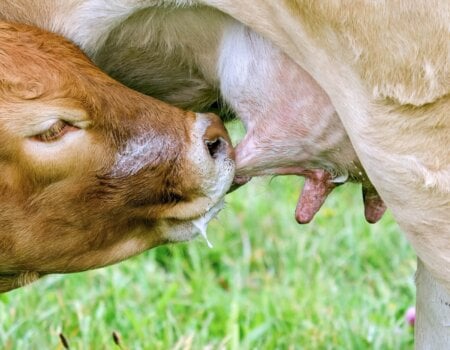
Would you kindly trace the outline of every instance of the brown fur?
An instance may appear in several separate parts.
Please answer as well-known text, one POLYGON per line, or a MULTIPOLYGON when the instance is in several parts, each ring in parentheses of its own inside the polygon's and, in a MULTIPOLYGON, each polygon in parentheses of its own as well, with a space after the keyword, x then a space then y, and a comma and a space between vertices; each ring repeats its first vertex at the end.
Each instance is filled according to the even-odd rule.
MULTIPOLYGON (((151 247, 173 240, 186 239, 192 236, 191 220, 200 217, 218 201, 208 189, 210 182, 219 181, 213 170, 221 174, 224 165, 217 160, 211 159, 203 140, 228 139, 222 124, 213 116, 203 116, 208 126, 204 135, 193 133, 199 117, 133 91, 114 81, 99 70, 75 46, 60 37, 26 25, 0 23, 0 229, 0 292, 21 286, 48 273, 81 271, 117 262, 151 247), (117 158, 130 141, 147 135, 151 141, 143 156, 145 164, 134 173, 127 173, 128 169, 122 169, 123 173, 116 174, 117 158), (81 127, 71 129, 60 140, 46 143, 36 140, 33 130, 44 121, 55 118, 64 119, 69 117, 73 123, 84 121, 81 127), (202 152, 196 155, 203 164, 193 163, 189 154, 197 142, 202 152)), ((222 150, 227 160, 232 156, 232 150, 227 146, 222 150)))

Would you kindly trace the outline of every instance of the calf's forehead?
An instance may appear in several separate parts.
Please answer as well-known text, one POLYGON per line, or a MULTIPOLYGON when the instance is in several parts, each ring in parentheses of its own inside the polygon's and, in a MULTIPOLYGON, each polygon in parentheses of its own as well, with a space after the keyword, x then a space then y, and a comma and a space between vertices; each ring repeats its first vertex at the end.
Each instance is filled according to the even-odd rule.
POLYGON ((45 97, 48 92, 57 91, 61 94, 67 92, 64 86, 75 85, 79 91, 89 89, 87 82, 98 81, 106 81, 110 83, 110 79, 91 63, 87 57, 74 45, 58 35, 43 31, 37 28, 16 24, 9 24, 0 22, 0 71, 2 78, 1 86, 3 96, 10 95, 25 99, 32 99, 45 97))

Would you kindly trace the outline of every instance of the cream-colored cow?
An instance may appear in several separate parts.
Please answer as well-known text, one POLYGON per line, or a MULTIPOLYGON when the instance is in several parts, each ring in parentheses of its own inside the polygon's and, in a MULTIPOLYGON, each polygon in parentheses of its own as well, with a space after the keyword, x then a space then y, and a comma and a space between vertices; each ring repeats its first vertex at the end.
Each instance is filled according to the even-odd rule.
POLYGON ((418 323, 416 327, 416 347, 420 349, 447 349, 450 343, 450 97, 450 3, 446 1, 367 1, 347 2, 297 1, 264 1, 212 0, 207 3, 224 11, 271 39, 312 75, 330 97, 368 175, 416 251, 419 257, 418 270, 416 278, 418 323))

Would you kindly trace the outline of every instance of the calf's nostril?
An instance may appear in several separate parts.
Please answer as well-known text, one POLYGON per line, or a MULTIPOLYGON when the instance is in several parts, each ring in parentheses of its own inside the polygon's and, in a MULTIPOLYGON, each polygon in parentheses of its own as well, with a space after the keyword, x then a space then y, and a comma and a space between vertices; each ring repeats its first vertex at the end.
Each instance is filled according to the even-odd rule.
POLYGON ((205 143, 207 147, 209 153, 214 160, 220 153, 226 152, 225 151, 226 145, 226 141, 225 141, 221 138, 215 138, 217 139, 210 140, 206 140, 205 143))
POLYGON ((212 159, 219 159, 225 158, 234 159, 235 156, 233 147, 227 131, 221 119, 217 116, 213 114, 197 114, 198 121, 202 129, 206 126, 202 136, 204 149, 207 151, 212 159))

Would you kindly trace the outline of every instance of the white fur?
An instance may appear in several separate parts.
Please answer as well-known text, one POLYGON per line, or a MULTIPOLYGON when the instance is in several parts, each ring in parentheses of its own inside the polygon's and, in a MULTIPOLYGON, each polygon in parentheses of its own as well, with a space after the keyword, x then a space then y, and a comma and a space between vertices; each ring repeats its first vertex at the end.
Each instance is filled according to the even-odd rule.
POLYGON ((173 142, 169 139, 169 135, 153 134, 147 134, 141 135, 128 141, 124 148, 116 157, 116 161, 111 172, 111 176, 116 177, 127 177, 135 174, 145 167, 154 162, 157 161, 160 156, 161 150, 165 150, 170 151, 174 146, 175 142, 173 142))
POLYGON ((432 275, 419 259, 416 277, 417 294, 416 299, 416 314, 418 315, 415 326, 415 345, 416 349, 431 350, 447 350, 450 343, 450 294, 432 275))
POLYGON ((152 0, 148 1, 130 0, 123 1, 117 0, 94 0, 90 1, 82 1, 69 16, 66 22, 62 24, 63 28, 53 28, 62 34, 70 38, 81 45, 81 48, 91 55, 95 53, 96 49, 100 47, 106 39, 112 29, 133 13, 147 7, 162 5, 165 1, 152 0))
MULTIPOLYGON (((359 11, 336 2, 293 1, 279 2, 270 1, 206 0, 210 4, 217 7, 263 34, 275 42, 300 65, 307 70, 329 95, 371 180, 411 242, 433 279, 439 281, 446 293, 450 293, 450 205, 448 186, 450 171, 446 165, 449 153, 448 94, 449 49, 448 30, 449 7, 446 1, 422 2, 401 1, 358 3, 369 8, 364 15, 359 11), (359 35, 358 44, 346 42, 345 30, 336 30, 328 24, 327 15, 355 35, 359 35), (391 41, 376 30, 376 26, 384 23, 392 23, 391 41), (370 50, 378 57, 365 67, 358 54, 370 50), (422 70, 418 69, 423 58, 434 63, 422 70), (430 160, 431 155, 442 160, 437 169, 430 160), (352 27, 353 23, 364 23, 364 33, 352 27), (410 62, 408 74, 398 68, 405 62, 410 62), (406 105, 392 113, 388 106, 393 104, 406 105), (308 16, 308 8, 317 9, 317 18, 308 16), (287 4, 301 7, 305 12, 292 10, 287 4), (316 26, 314 31, 310 28, 323 19, 323 27, 316 26), (384 49, 369 46, 379 43, 385 44, 384 49), (403 121, 402 129, 395 123, 399 120, 403 121), (442 73, 436 74, 437 62, 442 73), (405 160, 405 156, 413 156, 413 160, 405 160), (370 9, 374 4, 380 9, 370 9), (437 79, 429 84, 434 75, 437 79)), ((417 343, 417 349, 448 349, 448 329, 435 328, 436 324, 446 324, 446 316, 431 306, 432 287, 421 296, 426 300, 416 316, 424 321, 418 324, 427 341, 417 343), (428 315, 423 311, 430 307, 428 315)), ((430 280, 424 279, 423 284, 430 284, 430 280)))
MULTIPOLYGON (((343 174, 351 172, 352 178, 360 178, 359 174, 354 172, 355 167, 351 160, 357 160, 344 130, 329 99, 305 71, 298 67, 280 50, 269 41, 238 22, 233 22, 224 27, 224 34, 219 50, 218 73, 222 95, 246 126, 247 134, 237 148, 237 170, 239 175, 256 176, 273 172, 277 168, 295 166, 299 168, 322 167, 334 174, 343 174)), ((347 177, 343 176, 338 181, 347 177)))
POLYGON ((233 162, 224 154, 220 154, 214 159, 209 157, 208 151, 204 144, 203 137, 207 128, 210 124, 210 122, 206 115, 197 112, 197 120, 194 126, 192 140, 192 147, 188 153, 188 157, 193 164, 203 171, 197 175, 203 180, 205 193, 208 193, 212 203, 216 203, 219 199, 223 197, 231 185, 232 179, 230 175, 234 174, 235 167, 233 162), (216 166, 206 166, 205 159, 211 158, 210 159, 211 163, 219 163, 224 165, 220 167, 216 166))

